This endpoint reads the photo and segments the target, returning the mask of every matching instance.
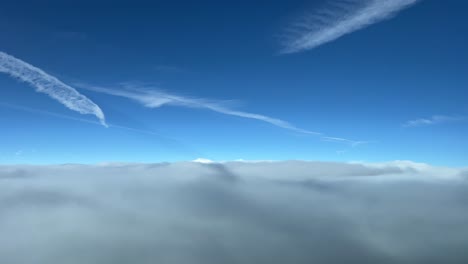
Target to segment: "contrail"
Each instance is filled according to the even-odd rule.
[[[170,94],[157,90],[142,89],[138,87],[128,86],[122,88],[126,89],[112,89],[79,83],[74,85],[81,88],[110,95],[128,98],[139,103],[148,108],[158,108],[165,105],[171,105],[192,108],[207,109],[216,112],[228,115],[257,120],[268,123],[278,127],[300,133],[318,136],[323,140],[348,144],[354,146],[365,143],[364,141],[357,141],[324,135],[323,133],[306,130],[295,126],[286,121],[280,119],[269,117],[264,115],[240,111],[234,110],[222,104],[222,102],[203,99],[186,97]]]
[[[93,91],[127,98],[140,103],[144,106],[150,108],[158,108],[164,105],[182,106],[182,107],[206,109],[224,114],[262,121],[286,129],[301,133],[317,135],[321,135],[321,133],[302,129],[295,126],[285,121],[263,115],[240,111],[233,110],[222,105],[222,103],[210,100],[195,98],[185,97],[177,95],[169,94],[165,92],[154,90],[143,89],[132,87],[125,90],[119,90],[81,84],[77,84],[75,86]]]
[[[195,155],[207,156],[202,153],[194,148],[190,145],[177,139],[170,137],[164,135],[153,130],[141,129],[120,125],[111,123],[107,123],[109,128],[113,128],[120,129],[147,135],[156,137],[160,140],[167,145],[169,144],[172,148],[176,148],[188,153]],[[57,118],[75,121],[99,126],[102,124],[97,121],[84,119],[48,111],[19,105],[9,104],[11,103],[0,102],[0,107],[2,107],[31,113],[49,116]]]
[[[420,1],[421,0],[332,0],[327,7],[318,11],[302,17],[295,23],[288,27],[284,43],[284,47],[281,53],[295,53],[315,48],[326,43],[331,42],[345,35],[362,29],[374,24],[393,17],[400,11]]]
[[[63,104],[68,108],[83,114],[91,114],[97,117],[102,125],[106,126],[105,117],[99,106],[73,88],[65,84],[53,76],[48,74],[42,70],[27,63],[10,55],[0,51],[0,71],[29,84],[35,88],[37,92],[44,93]]]
[[[39,109],[32,108],[24,106],[10,104],[8,103],[0,102],[0,107],[3,107],[11,109],[23,111],[32,113],[37,114],[45,115],[57,118],[65,119],[79,122],[91,124],[96,125],[101,125],[101,122],[79,118],[61,114],[48,111]],[[140,133],[161,137],[166,137],[154,131],[134,128],[115,124],[109,123],[108,122],[107,126],[112,128],[112,127]],[[170,139],[173,140],[175,139]]]

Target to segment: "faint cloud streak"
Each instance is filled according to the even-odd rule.
[[[332,0],[326,7],[317,11],[304,16],[287,28],[282,50],[282,54],[295,53],[309,50],[338,39],[343,36],[365,28],[371,25],[393,17],[400,11],[420,1],[421,0]]]
[[[440,124],[447,123],[459,122],[465,120],[465,117],[459,116],[451,116],[439,115],[435,115],[429,118],[422,118],[408,121],[403,124],[403,127],[416,127],[427,126],[436,125]]]
[[[365,143],[364,141],[357,141],[336,137],[331,137],[319,132],[316,132],[300,128],[293,125],[286,121],[279,119],[259,114],[235,110],[227,106],[223,102],[197,98],[188,97],[170,94],[159,90],[150,89],[133,85],[124,85],[119,89],[113,89],[85,84],[80,83],[75,86],[85,89],[101,93],[127,98],[137,102],[148,108],[158,108],[167,105],[177,106],[191,108],[205,109],[228,115],[257,120],[271,124],[278,127],[300,133],[318,136],[325,141],[330,141],[349,144],[355,146]]]

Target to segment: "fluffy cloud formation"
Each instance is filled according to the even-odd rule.
[[[114,263],[389,263],[468,263],[466,248],[468,241],[468,174],[466,170],[436,167],[408,162],[396,162],[377,164],[307,162],[291,161],[287,162],[191,162],[148,164],[123,164],[32,166],[0,166],[0,263]]]

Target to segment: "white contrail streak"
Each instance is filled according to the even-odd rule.
[[[257,120],[272,124],[278,127],[305,134],[309,134],[317,136],[326,141],[340,142],[354,146],[365,143],[366,142],[326,136],[322,133],[307,130],[299,128],[283,120],[278,119],[258,114],[234,110],[225,106],[219,102],[204,99],[185,97],[177,95],[173,95],[162,91],[136,88],[128,85],[122,89],[118,90],[84,84],[76,84],[77,87],[111,95],[127,98],[142,104],[144,106],[150,108],[157,108],[165,105],[169,105],[193,108],[206,109],[228,115]]]
[[[48,74],[42,70],[27,63],[10,55],[0,51],[0,71],[29,84],[35,88],[37,92],[44,93],[63,104],[68,108],[83,114],[91,114],[96,116],[102,125],[106,126],[105,117],[99,106],[73,88],[65,84],[53,76]]]
[[[345,35],[362,29],[392,17],[400,11],[420,1],[421,0],[330,0],[330,6],[303,17],[298,21],[288,27],[283,49],[281,53],[294,53],[312,49],[324,44],[335,40]]]
[[[233,110],[224,106],[219,102],[202,99],[185,97],[154,90],[142,89],[131,87],[131,89],[122,90],[118,90],[100,87],[79,84],[76,86],[94,91],[127,98],[138,102],[149,108],[157,108],[166,105],[180,106],[184,107],[206,109],[224,114],[262,121],[286,129],[301,133],[317,135],[321,135],[322,133],[305,130],[297,127],[285,121],[258,114],[251,113]]]
[[[107,123],[108,128],[114,128],[148,135],[156,137],[163,141],[163,142],[171,144],[171,148],[175,146],[178,149],[182,149],[187,152],[192,153],[195,155],[205,155],[186,143],[174,138],[166,136],[162,134],[152,130],[141,129],[120,125],[111,123]],[[10,104],[11,103],[0,102],[0,107],[16,110],[53,117],[63,119],[85,123],[99,126],[103,125],[97,121],[84,119],[52,112],[44,110],[18,105]]]
[[[99,122],[70,116],[56,113],[44,110],[32,108],[29,107],[10,104],[8,103],[0,102],[0,107],[1,107],[28,112],[36,114],[40,114],[54,117],[64,119],[86,123],[96,125],[100,125],[103,123]],[[157,136],[163,136],[153,131],[138,129],[125,126],[108,123],[107,122],[107,126],[136,132],[141,133]]]

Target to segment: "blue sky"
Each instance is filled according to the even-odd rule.
[[[468,19],[465,14],[468,2],[453,0],[447,1],[423,0],[408,6],[398,6],[392,16],[379,19],[373,18],[370,24],[323,43],[317,42],[321,32],[331,33],[330,25],[346,23],[340,12],[354,16],[369,6],[346,6],[345,10],[333,7],[333,0],[323,1],[195,1],[69,1],[26,2],[5,0],[0,11],[0,51],[38,68],[76,90],[100,108],[110,126],[106,129],[93,114],[80,114],[7,74],[0,74],[0,163],[90,163],[110,161],[132,161],[145,162],[190,160],[201,157],[216,160],[287,160],[291,159],[349,161],[365,161],[410,160],[448,166],[465,166],[468,160],[468,121],[467,91],[468,79]],[[157,91],[162,97],[177,96],[175,102],[152,108],[140,101],[114,94],[126,89],[147,98],[147,91]],[[206,104],[231,111],[261,115],[261,120],[213,111]],[[318,13],[325,10],[332,13],[318,30],[314,28]],[[292,127],[279,126],[265,121],[265,117],[286,122]],[[376,6],[372,10],[383,16],[384,7]],[[297,42],[305,35],[310,43]],[[346,139],[329,141],[327,137]],[[297,26],[304,21],[308,24],[304,27]],[[317,135],[303,131],[322,133]]]

